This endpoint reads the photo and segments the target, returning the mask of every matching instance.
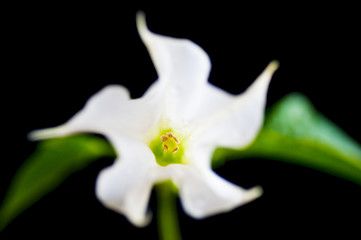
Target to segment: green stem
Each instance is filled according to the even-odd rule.
[[[156,185],[157,207],[157,219],[159,236],[160,240],[181,240],[181,236],[179,227],[177,210],[176,201],[176,195],[173,189],[173,186],[171,182],[167,182]]]

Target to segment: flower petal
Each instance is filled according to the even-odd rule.
[[[130,222],[139,227],[147,225],[151,219],[151,215],[147,211],[147,207],[154,181],[151,173],[153,169],[157,168],[153,154],[148,147],[142,142],[118,136],[113,136],[109,139],[114,145],[120,156],[113,165],[104,169],[99,173],[96,184],[96,194],[99,200],[107,207],[126,216]]]
[[[236,97],[211,85],[207,81],[211,66],[208,55],[196,44],[186,39],[181,39],[159,35],[149,31],[146,24],[144,13],[137,13],[137,23],[138,31],[149,52],[160,79],[154,83],[146,94],[152,92],[162,96],[163,104],[162,119],[169,121],[172,128],[184,129],[188,129],[188,132],[192,132],[193,128],[197,128],[201,125],[212,115],[225,115],[226,109],[231,111],[229,105],[238,105],[233,102],[237,102],[242,109],[255,107],[262,110],[265,104],[261,101],[265,96],[271,74],[277,64],[273,62],[265,73],[261,75],[258,81],[254,85],[255,90],[249,89],[247,96]],[[244,141],[238,143],[237,147],[247,145],[254,135],[255,130],[260,123],[256,121],[253,129],[251,126]],[[254,96],[256,101],[254,104],[240,103],[246,102]],[[257,121],[263,118],[256,117]],[[159,92],[153,91],[154,87]]]
[[[186,39],[180,39],[159,35],[149,31],[146,25],[144,13],[137,13],[137,26],[140,35],[149,52],[158,74],[159,80],[154,83],[161,90],[157,94],[163,96],[163,119],[169,120],[173,123],[186,122],[190,121],[197,109],[201,108],[198,103],[203,90],[208,85],[207,81],[211,66],[210,60],[207,54],[196,44]]]
[[[213,215],[226,212],[249,202],[259,197],[262,193],[261,187],[256,187],[246,190],[227,181],[217,175],[210,169],[184,165],[171,165],[167,167],[169,171],[173,171],[172,178],[179,188],[179,192],[183,208],[192,217],[199,219]]]
[[[263,122],[266,100],[267,91],[269,83],[274,72],[278,67],[278,62],[272,61],[264,71],[246,91],[235,98],[225,107],[216,112],[202,121],[198,123],[192,141],[194,148],[199,148],[202,146],[209,146],[213,149],[218,146],[234,148],[240,148],[245,147],[253,141],[262,126]]]
[[[201,81],[206,82],[210,69],[210,61],[208,56],[198,45],[187,39],[182,39],[164,36],[151,32],[147,27],[144,13],[139,12],[136,19],[138,31],[144,43],[148,49],[149,53],[156,68],[159,78],[163,81],[172,81],[176,84],[182,85],[184,83],[177,83],[178,80],[183,81],[188,81],[194,85],[194,81]]]
[[[111,134],[115,132],[119,134],[130,136],[134,138],[141,139],[145,136],[148,131],[158,120],[156,112],[157,106],[160,101],[153,95],[143,99],[129,99],[129,93],[125,87],[118,85],[111,85],[104,88],[89,99],[86,104],[85,107],[64,124],[54,128],[33,131],[29,135],[30,139],[36,140],[67,135],[80,132],[90,132],[104,134]]]

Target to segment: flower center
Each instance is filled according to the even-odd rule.
[[[170,164],[184,164],[184,151],[182,142],[177,138],[175,133],[172,130],[168,129],[167,130],[161,131],[159,136],[152,141],[149,145],[150,148],[154,154],[157,162],[161,166],[166,166]]]
[[[166,135],[162,135],[160,139],[163,144],[164,150],[167,151],[169,150],[170,151],[173,153],[177,152],[179,150],[179,146],[177,145],[181,142],[171,133],[166,133]]]

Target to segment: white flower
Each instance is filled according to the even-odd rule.
[[[234,96],[211,85],[207,81],[211,65],[208,55],[197,45],[189,40],[172,38],[152,33],[147,28],[144,15],[140,13],[137,17],[137,26],[139,33],[151,56],[159,77],[140,99],[130,99],[127,89],[118,85],[107,86],[89,99],[84,108],[64,124],[54,128],[33,131],[29,136],[36,140],[67,135],[82,132],[90,132],[102,134],[113,144],[118,156],[113,164],[100,172],[96,184],[96,196],[107,207],[125,215],[136,226],[145,226],[150,219],[147,207],[152,187],[155,183],[167,180],[173,181],[178,188],[182,205],[187,214],[195,218],[200,219],[215,214],[229,211],[260,196],[263,190],[259,187],[246,190],[227,181],[214,173],[211,168],[211,158],[216,147],[244,148],[252,142],[262,126],[268,86],[273,73],[279,67],[277,62],[271,62],[253,84],[242,94]]]

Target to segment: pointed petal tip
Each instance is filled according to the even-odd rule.
[[[274,60],[270,62],[266,68],[266,71],[271,73],[272,74],[278,69],[280,64],[278,60]]]
[[[34,130],[30,132],[27,135],[27,139],[30,141],[38,141],[44,139],[45,139],[48,134],[48,130]]]
[[[252,188],[247,191],[244,197],[244,198],[243,202],[246,203],[250,202],[260,197],[261,195],[262,197],[263,192],[263,188],[260,186],[256,186]]]
[[[131,218],[130,215],[126,215],[126,217],[130,223],[131,222],[134,226],[141,228],[145,227],[149,225],[152,219],[152,212],[149,211],[146,215],[139,218]]]
[[[273,60],[268,64],[264,70],[259,76],[256,80],[255,83],[250,86],[251,89],[253,85],[256,85],[261,84],[258,86],[262,86],[262,85],[268,88],[268,86],[272,78],[274,73],[279,67],[279,65],[280,65],[278,60]],[[257,83],[258,82],[260,83]]]
[[[63,136],[65,134],[62,132],[62,128],[57,127],[55,128],[51,128],[36,130],[34,130],[28,133],[27,138],[30,141],[37,141],[46,139],[51,138]]]
[[[136,13],[136,21],[137,29],[139,33],[141,36],[145,34],[149,31],[147,27],[146,21],[146,17],[144,12],[140,10]]]

